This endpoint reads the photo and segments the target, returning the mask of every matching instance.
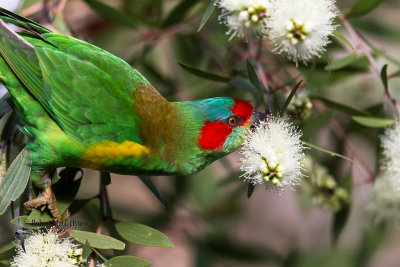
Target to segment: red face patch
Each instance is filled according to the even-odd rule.
[[[251,116],[253,110],[253,106],[246,102],[242,100],[238,99],[234,99],[235,102],[231,110],[234,116],[239,117],[236,119],[240,119],[241,123],[234,126],[233,125],[229,126],[228,124],[229,122],[220,121],[216,122],[212,121],[206,121],[201,129],[201,133],[198,140],[200,147],[206,150],[222,150],[222,147],[225,142],[226,138],[231,134],[234,127],[241,126],[247,123]]]
[[[222,149],[222,147],[225,141],[227,136],[232,132],[232,128],[227,125],[226,123],[222,122],[215,122],[207,121],[204,125],[201,130],[201,134],[199,138],[199,146],[206,150],[217,150]]]
[[[235,104],[233,108],[232,107],[232,112],[235,116],[239,116],[243,121],[242,125],[250,118],[253,110],[253,106],[250,104],[242,100],[238,99],[233,99],[235,100]]]

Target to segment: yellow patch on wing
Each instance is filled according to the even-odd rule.
[[[92,144],[81,159],[86,163],[86,167],[88,163],[91,168],[95,168],[103,166],[102,162],[119,158],[127,158],[131,157],[134,158],[138,158],[145,155],[149,153],[149,149],[147,147],[132,141],[125,141],[121,143],[118,143],[110,141],[102,141],[104,142]]]

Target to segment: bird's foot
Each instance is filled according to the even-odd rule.
[[[48,185],[43,191],[41,196],[38,197],[28,201],[24,203],[25,208],[28,210],[32,210],[39,206],[46,205],[50,211],[55,221],[60,221],[62,217],[56,205],[56,199],[50,185]]]

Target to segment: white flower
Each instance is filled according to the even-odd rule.
[[[235,37],[243,38],[248,32],[253,31],[257,33],[261,33],[269,15],[269,10],[272,4],[271,4],[270,0],[220,0],[215,4],[223,10],[219,18],[228,28],[227,34],[231,35],[230,40]]]
[[[314,56],[318,56],[326,49],[324,48],[329,42],[329,37],[332,33],[335,27],[332,23],[337,14],[334,10],[334,0],[281,0],[275,2],[274,9],[270,11],[270,16],[264,32],[269,38],[271,42],[275,47],[274,52],[285,55],[296,63],[300,60],[304,62],[308,61]]]
[[[72,242],[70,238],[61,238],[57,233],[54,228],[52,228],[45,231],[41,231],[34,233],[25,236],[25,253],[20,244],[17,247],[17,253],[10,265],[13,267],[68,267],[81,266],[82,262],[81,257],[82,249],[77,248],[77,245]]]
[[[261,122],[244,142],[241,153],[243,156],[241,170],[245,172],[242,176],[247,180],[254,184],[263,184],[269,188],[282,190],[286,187],[292,188],[293,185],[297,185],[303,175],[301,172],[303,166],[301,161],[304,157],[303,151],[304,147],[300,140],[301,135],[297,128],[290,123],[284,118],[268,116],[266,122]]]
[[[400,226],[400,123],[396,122],[394,126],[385,130],[385,134],[381,139],[381,145],[383,149],[382,165],[381,169],[382,173],[376,180],[371,191],[368,196],[366,206],[367,212],[374,218],[377,223],[383,222]]]
[[[369,215],[373,218],[376,223],[385,223],[400,226],[400,194],[399,190],[397,186],[398,182],[396,177],[387,172],[385,172],[382,176],[378,177],[375,182],[371,191],[367,197],[366,201],[365,209]]]
[[[384,135],[381,139],[381,145],[383,149],[383,157],[382,161],[383,169],[388,171],[394,176],[396,176],[397,180],[400,180],[400,123],[396,123],[393,127],[386,129]],[[396,182],[400,185],[400,181]],[[400,190],[399,186],[396,187]]]

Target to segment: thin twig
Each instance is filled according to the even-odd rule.
[[[373,176],[373,171],[369,169],[366,163],[359,157],[348,139],[348,138],[342,126],[338,121],[337,119],[332,119],[330,123],[330,127],[333,132],[339,139],[343,144],[351,159],[352,159],[359,164],[356,164],[361,167],[361,168],[367,176],[368,180],[367,178],[366,182],[369,183],[373,181],[374,174]],[[321,112],[321,108],[317,105],[319,104],[315,105],[315,107],[318,112]]]
[[[104,203],[105,187],[100,178],[100,187],[98,197],[100,205],[99,215],[99,219],[98,224],[96,230],[96,234],[101,234],[105,217],[104,212]],[[90,256],[89,267],[95,267],[95,254],[93,251]]]
[[[354,40],[355,42],[355,49],[366,56],[370,63],[372,68],[376,74],[380,77],[380,73],[381,69],[373,57],[370,50],[366,44],[362,41],[362,39],[349,22],[346,16],[342,14],[341,13],[340,17],[345,27]],[[389,87],[387,90],[387,95],[396,109],[398,114],[399,116],[400,114],[400,106]],[[386,91],[385,89],[385,93],[386,95]]]
[[[96,231],[97,234],[101,234],[103,226],[104,214],[104,198],[105,186],[100,181],[100,187],[99,200],[100,204],[99,219]]]

